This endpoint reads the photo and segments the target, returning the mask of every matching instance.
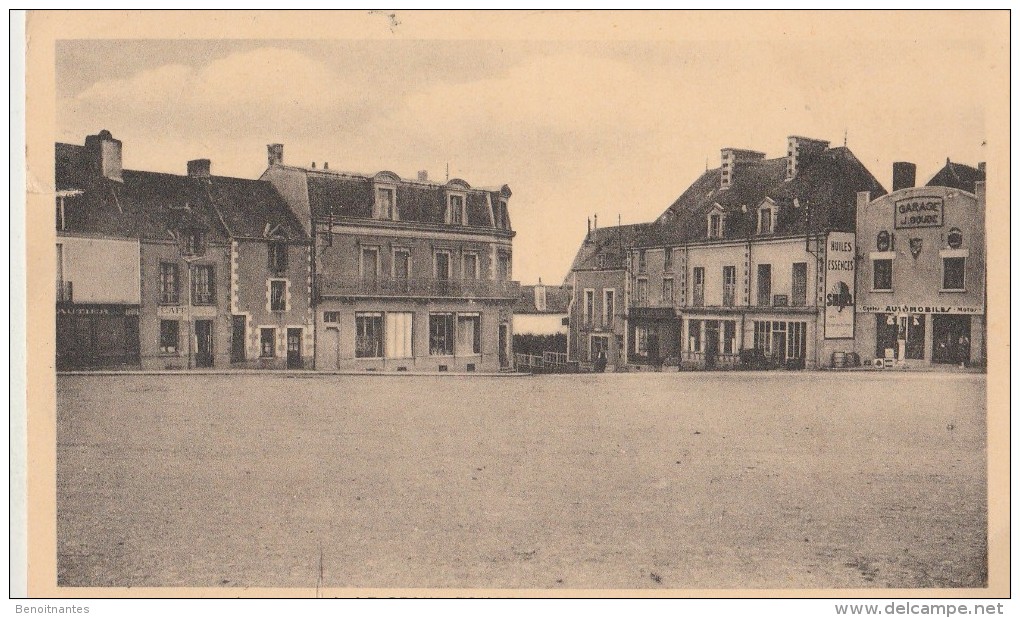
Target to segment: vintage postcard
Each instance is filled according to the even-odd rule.
[[[271,12],[38,12],[27,13],[27,576],[29,597],[278,596],[776,597],[1001,598],[1009,595],[1008,398],[1009,12],[995,12]]]

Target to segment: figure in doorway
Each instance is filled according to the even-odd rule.
[[[607,356],[604,350],[600,350],[597,356],[595,361],[594,366],[595,371],[600,373],[604,372],[607,366]]]

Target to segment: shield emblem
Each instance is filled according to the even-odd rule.
[[[909,241],[910,250],[913,258],[917,258],[921,252],[923,243],[923,239],[919,238],[910,238]]]

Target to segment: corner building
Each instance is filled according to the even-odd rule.
[[[430,182],[423,171],[412,181],[388,171],[367,175],[321,168],[284,165],[282,144],[268,146],[268,168],[261,177],[277,187],[314,241],[313,286],[315,321],[315,367],[320,370],[495,372],[512,368],[513,306],[520,296],[519,284],[512,280],[512,232],[508,207],[510,188],[477,188],[458,178],[442,183]]]
[[[904,366],[924,366],[944,364],[983,365],[986,361],[986,287],[984,163],[975,168],[948,162],[924,187],[913,187],[914,165],[898,163],[903,181],[892,193],[873,200],[866,192],[858,195],[857,220],[859,258],[856,350],[865,362],[891,362]]]

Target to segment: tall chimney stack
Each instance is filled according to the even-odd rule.
[[[984,176],[986,173],[986,162],[979,162],[977,168],[981,175]]]
[[[211,176],[211,163],[210,159],[198,159],[196,160],[191,160],[187,162],[187,174],[189,177],[208,178]]]
[[[734,179],[736,163],[742,163],[763,160],[766,153],[751,150],[732,148],[723,148],[721,151],[721,162],[720,189],[728,189],[732,184]]]
[[[123,182],[122,169],[122,144],[120,140],[114,139],[110,131],[104,129],[96,135],[86,136],[85,145],[93,173],[118,182]]]
[[[897,191],[903,189],[915,187],[916,177],[916,164],[909,162],[901,162],[893,162],[893,183],[892,190]]]
[[[427,170],[419,170],[417,174],[417,180],[423,182],[427,182],[428,180],[428,174]]]
[[[283,144],[267,144],[268,160],[269,166],[277,165],[283,163]]]
[[[788,137],[787,169],[786,178],[789,180],[795,177],[805,158],[809,157],[824,151],[829,147],[830,142],[822,140],[793,135]]]

